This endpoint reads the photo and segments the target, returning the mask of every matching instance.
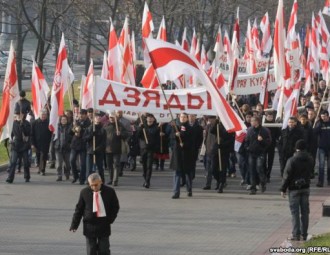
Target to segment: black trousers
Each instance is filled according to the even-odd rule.
[[[148,150],[143,150],[142,153],[142,157],[143,175],[144,179],[146,184],[150,185],[150,181],[152,174],[152,166],[154,158],[153,159],[154,153],[155,152]]]
[[[93,238],[89,237],[86,237],[86,243],[87,255],[110,255],[111,253],[110,248],[110,244],[109,237],[97,237]]]

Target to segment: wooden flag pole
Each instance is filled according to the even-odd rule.
[[[218,146],[218,152],[219,166],[219,170],[221,173],[222,169],[221,154],[221,150]],[[217,142],[219,147],[220,143],[220,132],[219,128],[220,124],[218,122],[217,124]],[[220,117],[217,117],[218,121],[220,121],[219,118]]]
[[[325,99],[325,96],[329,88],[330,84],[330,80],[329,80],[324,92],[324,94],[323,94],[321,102],[317,112],[317,114],[315,118],[314,125],[313,123],[313,128],[315,128],[317,117],[318,119],[322,106],[322,105]]]
[[[148,139],[146,133],[146,132],[142,118],[141,114],[139,112],[138,114],[140,121],[140,122],[143,126],[142,130],[143,132],[144,138],[147,145],[148,143]]]

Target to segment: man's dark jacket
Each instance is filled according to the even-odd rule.
[[[298,151],[294,153],[294,155],[290,158],[289,158],[286,164],[284,171],[282,184],[281,191],[285,193],[287,189],[292,190],[305,189],[309,188],[310,184],[310,177],[312,176],[314,163],[313,164],[313,159],[311,155],[307,152],[305,151]],[[296,186],[295,182],[300,179],[304,179],[306,184],[300,187]]]
[[[33,146],[39,151],[47,153],[49,150],[52,134],[48,127],[49,125],[49,121],[48,119],[44,120],[41,120],[40,118],[31,123],[31,141]]]
[[[100,189],[103,202],[106,213],[106,217],[96,217],[96,212],[93,212],[93,190],[89,187],[84,188],[81,192],[73,217],[70,229],[78,229],[81,219],[83,218],[83,234],[87,237],[91,238],[96,237],[105,237],[110,236],[111,232],[111,225],[115,220],[117,216],[120,207],[118,199],[114,189],[111,188],[102,184],[101,189]]]

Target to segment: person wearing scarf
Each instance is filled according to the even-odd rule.
[[[87,255],[95,255],[99,254],[110,255],[110,243],[109,238],[111,234],[111,227],[117,216],[120,206],[115,190],[112,188],[103,184],[101,176],[97,173],[93,173],[88,178],[89,186],[83,189],[82,189],[72,220],[70,231],[75,232],[78,228],[82,218],[83,218],[83,233],[86,238]]]

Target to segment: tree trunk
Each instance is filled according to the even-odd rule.
[[[92,26],[92,22],[90,21],[88,25],[88,31],[86,44],[85,59],[85,74],[86,76],[88,72],[91,52],[91,42]]]

